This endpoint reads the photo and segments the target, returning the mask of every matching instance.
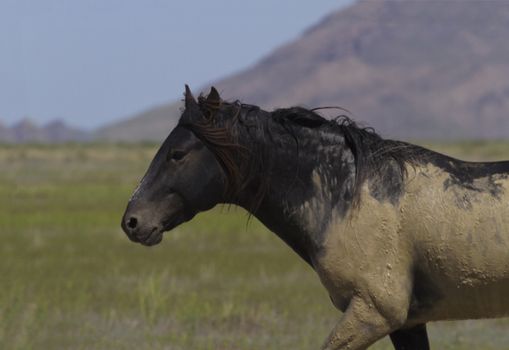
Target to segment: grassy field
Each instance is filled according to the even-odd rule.
[[[149,248],[131,243],[120,230],[119,222],[128,198],[156,150],[153,145],[66,145],[62,146],[0,146],[0,349],[297,349],[318,349],[339,316],[312,270],[277,238],[253,219],[247,226],[246,213],[236,209],[217,208],[166,234],[161,245]],[[509,349],[509,320],[436,323],[429,327],[434,349]],[[467,142],[459,144],[435,144],[435,148],[459,157],[471,159],[509,159],[509,142]],[[390,349],[388,340],[384,340],[372,348]]]

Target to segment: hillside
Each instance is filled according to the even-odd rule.
[[[509,2],[497,1],[484,2],[440,1],[361,1],[348,8],[331,14],[302,34],[299,38],[276,50],[251,67],[215,83],[225,98],[257,104],[269,109],[297,104],[312,107],[328,105],[339,105],[352,111],[354,118],[374,127],[385,135],[404,139],[423,138],[504,138],[509,136],[509,46],[506,41],[509,36]],[[142,133],[161,140],[163,121],[178,117],[176,109],[162,106],[157,117],[153,111],[139,115],[129,121],[129,127],[124,123],[108,126],[109,134],[115,139],[119,134],[115,131],[122,126],[122,135],[138,135]]]
[[[96,131],[95,138],[102,140],[109,140],[129,142],[152,140],[163,140],[175,126],[180,114],[181,103],[179,101],[167,105],[156,107],[127,119],[104,127]]]

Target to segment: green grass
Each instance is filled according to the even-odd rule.
[[[254,219],[247,225],[246,213],[238,209],[217,208],[166,234],[162,244],[150,249],[130,242],[119,229],[119,222],[127,201],[138,180],[143,174],[156,148],[150,145],[70,145],[60,146],[0,146],[0,349],[317,349],[340,315],[332,306],[326,293],[313,271],[276,237]],[[439,323],[429,327],[434,349],[509,349],[508,320]],[[509,143],[499,142],[486,144],[467,143],[435,145],[439,150],[472,159],[509,158]],[[373,349],[390,349],[388,340],[384,340]]]

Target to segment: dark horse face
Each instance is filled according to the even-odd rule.
[[[209,209],[221,201],[224,190],[223,172],[215,156],[193,132],[179,124],[170,134],[164,142],[151,163],[144,177],[130,199],[121,224],[122,228],[131,240],[148,246],[157,244],[161,242],[163,233],[192,218],[197,212]],[[200,112],[195,100],[186,86],[186,108],[180,120],[196,118]]]

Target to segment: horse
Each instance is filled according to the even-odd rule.
[[[128,203],[121,225],[130,240],[149,246],[160,243],[165,232],[222,202],[243,207],[290,246],[318,275],[334,306],[343,312],[321,349],[365,349],[388,334],[395,349],[430,350],[426,326],[430,321],[491,318],[509,316],[509,162],[465,162],[410,143],[383,138],[371,128],[360,127],[349,117],[342,115],[334,119],[326,119],[316,110],[299,107],[281,108],[268,112],[254,105],[224,101],[213,86],[207,96],[202,94],[196,99],[187,85],[184,95],[185,106],[178,123],[161,146]]]

